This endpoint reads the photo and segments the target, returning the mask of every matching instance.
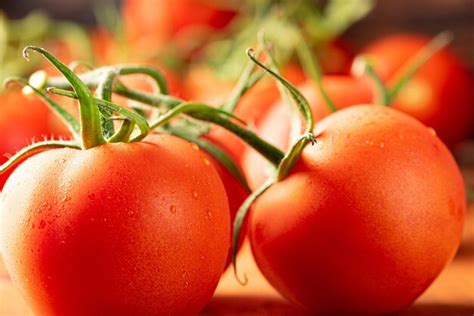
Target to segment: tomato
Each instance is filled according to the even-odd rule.
[[[66,129],[62,124],[38,98],[28,97],[23,96],[18,90],[11,90],[0,95],[0,164],[3,164],[7,159],[6,155],[11,155],[20,149],[31,143],[35,140],[38,141],[45,137],[51,138],[68,135]],[[12,171],[0,175],[0,192],[9,175]]]
[[[215,170],[193,144],[168,135],[161,135],[149,142],[120,143],[100,145],[86,150],[60,149],[45,151],[30,158],[20,165],[8,180],[1,196],[0,219],[0,248],[12,278],[23,294],[32,310],[38,315],[194,315],[208,303],[223,271],[230,243],[230,218],[224,187]]]
[[[217,171],[224,186],[228,201],[230,214],[230,222],[231,228],[238,210],[248,196],[249,194],[245,187],[241,184],[238,180],[223,164],[218,161],[210,154],[204,153],[212,165]],[[247,227],[246,222],[245,222],[242,229],[242,233],[241,238],[239,241],[238,248],[242,245]],[[226,267],[230,266],[232,253],[230,247],[227,259]]]
[[[151,0],[125,0],[122,11],[126,38],[139,49],[162,48],[169,44],[169,40],[175,40],[181,34],[188,33],[194,29],[201,28],[216,30],[224,28],[233,19],[237,12],[236,9],[218,3],[214,1],[194,0],[158,1]]]
[[[287,150],[293,141],[291,135],[291,114],[289,109],[289,105],[281,101],[277,101],[267,112],[256,126],[257,134],[265,140],[282,150]],[[354,105],[367,103],[372,100],[372,88],[366,81],[357,79],[349,76],[325,76],[323,79],[323,85],[327,93],[338,109]],[[269,163],[255,151],[251,148],[247,148],[243,154],[241,162],[244,173],[249,183],[250,189],[256,189],[272,174],[273,170]],[[298,87],[298,88],[307,99],[312,109],[315,119],[319,120],[330,114],[330,111],[321,95],[317,86],[313,81],[308,81]]]
[[[319,46],[317,50],[316,49],[316,54],[324,74],[339,75],[346,75],[350,73],[352,62],[354,58],[355,54],[349,44],[341,38],[337,38],[333,40],[326,43],[322,46]]]
[[[350,107],[335,113],[320,121],[314,132],[318,143],[307,147],[288,177],[268,189],[257,201],[252,209],[249,224],[249,236],[254,257],[262,273],[283,296],[315,313],[342,313],[379,314],[397,311],[409,306],[431,283],[453,257],[460,242],[466,207],[465,195],[461,173],[449,151],[432,130],[407,115],[385,107],[372,105]]]
[[[428,126],[432,127],[443,141],[451,147],[468,137],[469,133],[474,130],[474,80],[468,68],[463,62],[452,50],[446,48],[433,56],[416,74],[395,100],[391,106],[418,119]],[[361,52],[371,56],[376,70],[389,86],[395,81],[406,61],[413,56],[430,41],[430,38],[419,35],[409,34],[398,34],[381,39],[371,44]]]

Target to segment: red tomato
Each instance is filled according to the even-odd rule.
[[[0,95],[0,165],[8,160],[6,156],[14,154],[20,149],[32,143],[34,140],[39,141],[46,137],[51,138],[61,136],[68,135],[67,130],[42,101],[37,98],[23,96],[18,90],[11,90]],[[9,175],[12,171],[7,172],[7,173],[0,175],[0,192]]]
[[[337,108],[343,108],[354,105],[367,103],[372,100],[372,92],[371,87],[366,81],[347,76],[326,76],[323,80],[323,84],[327,93]],[[257,134],[265,140],[282,150],[287,150],[293,140],[291,136],[291,115],[289,107],[285,102],[279,101],[272,106],[256,126]],[[250,188],[254,190],[260,186],[273,172],[271,165],[252,148],[247,148],[243,154],[241,162],[244,173],[249,183]],[[314,116],[317,121],[330,114],[329,109],[319,92],[317,85],[313,81],[308,81],[298,88],[307,99],[313,111]],[[301,132],[298,128],[297,133]]]
[[[208,303],[224,269],[230,242],[229,212],[224,188],[215,169],[207,163],[204,156],[189,142],[162,134],[149,142],[108,144],[85,150],[59,149],[46,151],[30,158],[20,165],[9,179],[2,193],[0,212],[0,246],[9,272],[34,312],[39,315],[194,315]]]
[[[205,153],[209,160],[209,161],[214,167],[217,171],[222,181],[227,197],[229,206],[230,216],[230,221],[231,229],[237,212],[249,194],[245,188],[227,168],[215,159],[212,155]],[[247,227],[246,221],[243,226],[242,231],[241,238],[238,245],[239,249],[241,245],[242,245]],[[229,251],[226,266],[227,267],[230,265],[232,256],[230,245],[229,246]]]
[[[255,259],[262,273],[279,292],[291,301],[303,306],[314,312],[342,314],[346,313],[379,314],[397,311],[407,307],[425,290],[453,257],[460,242],[466,207],[464,187],[460,172],[450,152],[433,132],[415,119],[392,109],[372,105],[352,107],[337,112],[320,121],[314,132],[317,140],[316,145],[307,147],[297,164],[286,179],[274,185],[258,199],[252,210],[249,226],[250,241]]]
[[[125,32],[126,38],[139,48],[162,48],[169,43],[170,39],[176,40],[175,36],[179,33],[183,33],[193,28],[199,28],[220,29],[224,27],[233,19],[236,14],[236,10],[229,7],[225,7],[212,1],[198,0],[182,0],[166,1],[144,0],[124,0],[123,15]]]
[[[432,57],[416,74],[391,106],[416,118],[428,126],[432,127],[446,144],[451,147],[465,139],[474,128],[474,80],[467,67],[454,52],[446,48]],[[387,37],[371,44],[361,53],[372,56],[376,70],[389,85],[394,83],[406,61],[414,55],[432,39],[420,35],[402,34]]]
[[[340,75],[349,74],[351,69],[352,62],[354,58],[355,54],[354,52],[347,42],[340,38],[331,41],[322,46],[318,47],[316,54],[322,69],[323,73],[327,74],[336,75]]]

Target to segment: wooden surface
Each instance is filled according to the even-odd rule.
[[[463,242],[454,261],[448,266],[434,283],[416,302],[410,309],[396,314],[398,316],[470,316],[474,315],[474,206],[468,212]],[[219,315],[234,316],[267,315],[277,316],[284,315],[307,316],[305,312],[297,309],[284,300],[265,280],[258,270],[251,256],[249,247],[246,243],[239,256],[240,271],[247,274],[249,281],[248,286],[242,287],[236,282],[230,270],[226,271],[210,304],[201,314],[206,316]],[[32,315],[8,277],[4,268],[0,263],[0,316],[28,316]]]

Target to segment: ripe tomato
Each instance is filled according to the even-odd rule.
[[[446,48],[433,56],[417,73],[394,101],[392,107],[402,111],[416,118],[428,126],[432,127],[446,144],[451,147],[468,137],[470,132],[474,130],[474,80],[468,68],[452,50]],[[405,62],[429,42],[430,38],[418,35],[408,34],[399,34],[384,38],[371,44],[361,52],[373,58],[375,69],[379,74],[390,86],[400,73]]]
[[[237,212],[249,194],[246,189],[227,168],[214,158],[211,154],[204,153],[208,159],[208,160],[217,171],[224,186],[228,201],[230,214],[230,222],[229,222],[231,229]],[[242,234],[238,245],[239,249],[242,244],[245,234],[247,227],[245,222],[242,229]],[[232,253],[229,246],[229,251],[227,259],[226,267],[230,266]]]
[[[162,134],[149,142],[105,144],[86,150],[60,149],[45,151],[30,158],[18,167],[7,182],[1,197],[0,218],[0,246],[9,272],[34,312],[39,315],[193,315],[208,303],[223,271],[230,243],[230,218],[225,191],[215,169],[205,161],[205,157],[189,142]]]
[[[267,112],[256,125],[257,134],[265,140],[282,150],[287,150],[293,141],[291,135],[291,114],[288,105],[284,102],[278,100]],[[323,85],[327,93],[338,109],[354,105],[367,103],[372,100],[372,92],[371,87],[366,81],[357,79],[349,76],[327,76],[323,78]],[[248,147],[243,154],[241,162],[243,171],[249,183],[250,188],[254,190],[260,186],[271,174],[273,170],[269,163],[254,150]],[[319,120],[330,114],[329,109],[319,92],[317,85],[311,80],[297,87],[307,99],[312,109],[315,119]]]
[[[291,301],[303,306],[316,313],[344,313],[379,314],[397,311],[410,305],[431,283],[453,257],[460,242],[466,207],[465,194],[461,174],[449,151],[433,132],[415,119],[392,109],[374,105],[351,107],[337,112],[320,121],[314,132],[317,140],[316,145],[307,147],[289,176],[266,191],[254,205],[249,223],[249,235],[254,257],[262,273],[279,292]]]
[[[28,97],[23,96],[18,90],[10,90],[0,95],[0,164],[3,164],[7,159],[6,155],[13,154],[20,149],[33,142],[33,140],[40,140],[45,137],[49,138],[68,135],[66,128],[62,124],[38,98]],[[6,180],[12,171],[7,172],[7,173],[0,175],[0,192]]]
[[[346,75],[350,73],[352,62],[354,58],[355,54],[351,48],[348,43],[341,38],[337,38],[333,40],[326,43],[322,46],[318,47],[316,54],[324,74],[337,75]]]

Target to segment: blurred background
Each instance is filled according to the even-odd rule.
[[[454,34],[453,47],[469,64],[472,69],[474,65],[474,1],[468,0],[378,0],[372,12],[362,20],[354,24],[346,33],[344,37],[350,41],[356,49],[379,37],[398,32],[419,32],[429,35],[434,35],[444,30],[451,30]],[[25,16],[33,10],[43,10],[54,18],[71,20],[90,26],[96,24],[97,20],[94,11],[99,3],[113,5],[117,7],[121,5],[122,0],[105,0],[101,1],[89,0],[70,0],[66,1],[56,0],[1,0],[0,5],[0,10],[4,11],[9,18],[20,18]],[[350,2],[359,0],[346,0]],[[324,4],[325,1],[318,1]]]

